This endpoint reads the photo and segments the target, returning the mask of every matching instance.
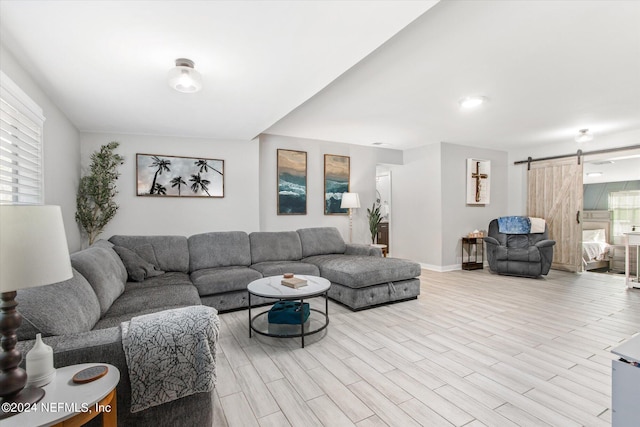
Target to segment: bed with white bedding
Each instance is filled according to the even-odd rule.
[[[610,262],[610,223],[610,211],[585,211],[583,217],[583,233],[582,244],[583,250],[582,254],[584,270],[592,270],[596,269],[609,268]]]

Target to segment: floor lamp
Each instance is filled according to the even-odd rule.
[[[4,410],[4,403],[22,403],[12,406],[18,409],[39,401],[46,394],[42,388],[26,387],[27,373],[19,367],[23,354],[16,348],[17,338],[16,332],[20,325],[22,318],[16,309],[17,303],[15,299],[17,290],[60,282],[72,278],[72,270],[60,206],[24,205],[1,205],[0,210],[0,322],[1,342],[0,363],[0,400],[3,404],[0,413],[0,420],[19,413]]]
[[[360,208],[360,202],[358,193],[351,193],[347,192],[342,194],[341,209],[349,209],[349,242],[352,243],[352,212],[354,208]]]

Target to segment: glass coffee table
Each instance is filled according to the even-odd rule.
[[[328,280],[317,276],[301,275],[295,275],[295,278],[307,279],[307,286],[296,289],[285,286],[280,283],[284,276],[280,275],[258,279],[252,282],[247,286],[249,311],[249,334],[250,338],[253,332],[266,336],[278,338],[285,338],[300,337],[303,349],[305,342],[305,336],[317,333],[325,329],[329,325],[328,306],[328,291],[331,285]],[[268,322],[268,310],[252,316],[252,295],[284,301],[299,301],[302,307],[305,299],[324,296],[325,300],[325,312],[311,307],[308,320],[302,324],[288,325],[275,325]],[[301,312],[301,321],[303,315]]]

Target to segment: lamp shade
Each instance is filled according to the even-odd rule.
[[[9,292],[21,289],[51,284],[72,278],[72,272],[68,248],[60,206],[24,205],[0,205],[0,292]]]
[[[358,193],[352,193],[346,192],[342,194],[341,206],[339,206],[343,209],[352,208],[360,208],[360,202]]]

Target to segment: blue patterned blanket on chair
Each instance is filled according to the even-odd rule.
[[[517,216],[509,216],[505,217],[499,217],[498,220],[499,232],[506,234],[529,234],[531,229],[531,223],[529,217]]]

